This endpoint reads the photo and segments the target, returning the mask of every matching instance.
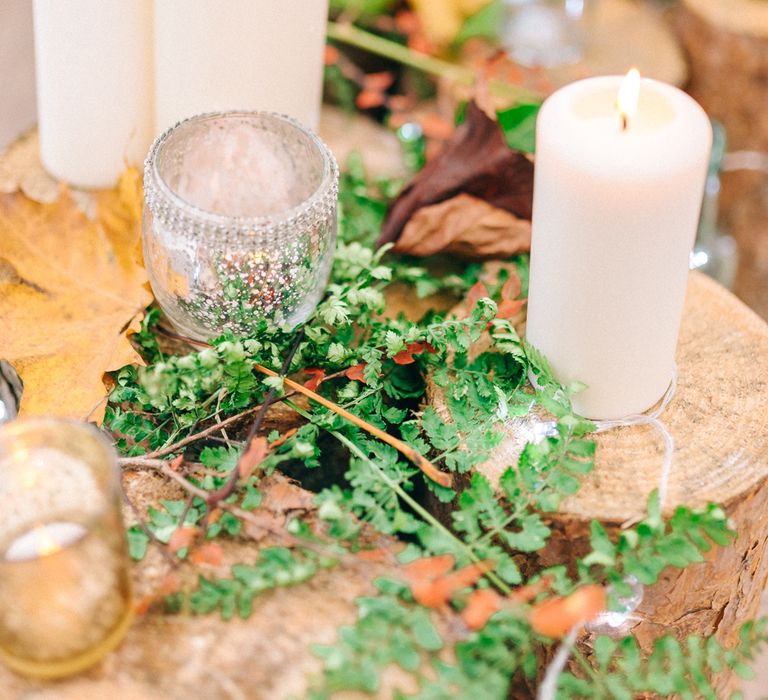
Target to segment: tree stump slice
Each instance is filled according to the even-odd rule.
[[[768,575],[768,557],[764,557],[768,531],[768,327],[758,316],[716,282],[699,273],[691,273],[677,353],[678,392],[661,418],[675,440],[674,460],[664,512],[669,516],[677,505],[702,506],[709,502],[721,503],[739,536],[730,547],[715,547],[705,556],[706,561],[683,570],[666,569],[655,586],[646,589],[642,604],[632,619],[631,629],[645,649],[661,634],[670,633],[682,638],[689,634],[716,635],[724,644],[735,645],[740,624],[756,616]],[[659,485],[664,446],[654,427],[636,425],[598,434],[595,467],[577,494],[564,500],[558,512],[545,517],[553,532],[546,548],[527,558],[531,569],[571,562],[589,551],[589,524],[592,519],[601,521],[610,533],[617,534],[623,522],[644,512],[649,493]],[[474,467],[496,487],[506,467],[516,464],[532,422],[547,418],[533,415],[509,420],[509,437],[493,452],[487,462]],[[430,401],[445,416],[444,399],[438,387],[430,386]],[[716,682],[720,694],[730,689],[735,681],[724,673]]]
[[[269,591],[255,598],[251,618],[223,621],[217,612],[209,615],[165,614],[153,608],[145,615],[137,617],[121,646],[94,668],[78,676],[58,682],[31,681],[14,675],[0,663],[0,697],[4,700],[184,700],[191,698],[214,700],[280,700],[291,696],[304,697],[309,677],[322,673],[321,661],[312,654],[312,644],[334,644],[340,626],[353,623],[357,614],[354,601],[358,596],[374,594],[373,580],[380,575],[396,575],[394,565],[359,559],[320,572],[303,584]],[[313,494],[277,473],[263,481],[264,503],[255,511],[281,529],[288,513],[299,513],[311,523],[314,515]],[[184,583],[193,583],[198,575],[227,577],[232,563],[252,563],[261,547],[280,544],[267,535],[257,541],[247,537],[217,539],[224,547],[224,563],[221,567],[182,565],[178,571]],[[164,499],[181,499],[184,493],[164,477],[149,472],[131,472],[126,479],[127,494],[141,510]],[[136,601],[156,591],[170,568],[151,544],[146,557],[132,567]],[[386,671],[378,698],[390,698],[395,687],[416,691],[411,677],[395,668]],[[371,533],[371,546],[387,547],[394,541]],[[445,639],[456,637],[440,620],[436,620]],[[346,693],[344,699],[370,699],[370,694]]]
[[[681,0],[676,23],[679,35],[689,57],[691,79],[688,91],[712,117],[724,124],[729,151],[747,150],[768,154],[768,120],[764,119],[768,102],[768,4],[763,0]],[[735,236],[739,249],[739,262],[735,284],[735,292],[762,316],[768,320],[768,173],[757,170],[739,170],[724,173],[722,179],[721,212],[726,229]]]

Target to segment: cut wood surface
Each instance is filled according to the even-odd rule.
[[[368,560],[351,560],[321,572],[304,584],[272,590],[256,598],[251,618],[223,621],[217,613],[201,616],[163,614],[155,608],[137,618],[121,646],[96,667],[82,675],[57,683],[30,682],[13,674],[0,664],[0,699],[5,700],[184,700],[195,697],[211,700],[280,700],[289,696],[304,697],[308,677],[321,672],[321,663],[312,653],[312,644],[331,644],[336,640],[339,626],[353,623],[356,616],[355,598],[374,593],[372,582],[377,576],[393,572],[393,566]],[[314,513],[313,495],[281,475],[274,475],[263,482],[264,503],[254,512],[282,530],[289,513],[311,519]],[[260,547],[282,544],[266,532],[263,539],[216,540],[224,544],[224,562],[220,567],[183,565],[178,574],[187,583],[193,583],[199,574],[228,576],[231,563],[253,563]],[[128,496],[143,510],[148,505],[158,506],[162,499],[182,498],[182,492],[160,476],[146,472],[129,473],[126,480]],[[151,545],[147,557],[132,569],[136,600],[157,592],[170,567]],[[415,690],[407,675],[393,670],[385,676],[379,698],[390,698],[394,686]],[[368,694],[346,693],[343,698],[372,698]],[[371,544],[385,546],[393,542],[382,537]]]
[[[665,512],[670,515],[677,505],[700,506],[712,501],[723,505],[739,537],[730,547],[712,549],[705,562],[680,570],[667,568],[656,585],[647,589],[631,629],[645,647],[663,633],[716,635],[724,643],[735,644],[739,625],[756,616],[768,573],[768,560],[765,556],[768,529],[768,325],[717,283],[699,273],[691,273],[677,355],[679,377],[676,395],[661,418],[676,442]],[[589,551],[589,524],[592,519],[600,520],[615,535],[623,522],[642,513],[650,492],[659,486],[663,449],[660,437],[652,427],[625,427],[598,435],[595,468],[576,495],[564,500],[558,513],[547,516],[553,532],[547,547],[530,560],[531,567],[568,563]],[[531,432],[531,425],[546,416],[531,416],[509,421],[509,436],[486,462],[475,467],[495,485],[508,465],[514,465]],[[430,397],[437,410],[444,410],[444,398],[437,387],[431,386]],[[725,676],[717,681],[721,693],[730,688],[734,679]]]

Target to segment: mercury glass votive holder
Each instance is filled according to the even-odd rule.
[[[98,430],[88,424],[53,418],[18,419],[0,426],[0,659],[12,670],[26,676],[51,679],[73,675],[94,664],[119,643],[130,625],[132,610],[128,555],[121,514],[119,476],[114,449]]]
[[[167,130],[154,143],[145,162],[144,184],[145,198],[143,234],[145,263],[154,294],[169,320],[184,334],[197,339],[209,339],[227,330],[248,336],[262,319],[288,329],[307,319],[323,295],[331,269],[337,228],[338,166],[328,147],[312,132],[290,117],[263,112],[228,112],[197,115]]]

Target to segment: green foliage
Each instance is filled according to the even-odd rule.
[[[495,42],[498,38],[499,30],[502,26],[505,9],[504,0],[493,0],[466,19],[454,40],[454,44],[459,46],[472,38],[481,38]]]
[[[507,697],[510,678],[520,673],[530,679],[536,675],[537,661],[530,629],[525,621],[508,612],[497,613],[482,630],[471,634],[454,648],[455,659],[449,663],[440,654],[445,645],[438,629],[427,610],[413,603],[407,588],[398,582],[380,579],[377,583],[381,593],[377,596],[358,599],[358,618],[355,625],[339,629],[339,642],[331,646],[317,647],[315,651],[324,663],[324,676],[316,680],[307,696],[309,700],[326,700],[341,690],[357,690],[370,693],[381,691],[381,673],[390,666],[396,666],[405,671],[418,688],[417,693],[406,696],[420,700],[440,700],[451,697],[462,698],[480,694],[491,699],[503,700]],[[395,690],[391,697],[406,697]]]
[[[753,660],[757,648],[768,640],[768,619],[745,624],[740,631],[740,642],[735,649],[724,649],[714,637],[704,640],[693,635],[681,642],[669,636],[655,640],[650,655],[643,655],[636,638],[627,637],[619,641],[603,636],[595,640],[594,666],[582,678],[566,672],[560,676],[558,697],[591,700],[630,700],[641,693],[655,693],[663,697],[673,696],[688,700],[699,698],[717,700],[718,696],[710,681],[711,675],[730,668],[743,678],[751,678],[752,674],[747,662]]]
[[[319,646],[314,650],[324,661],[325,675],[319,686],[312,690],[307,697],[317,700],[330,697],[332,693],[341,690],[356,690],[373,693],[380,689],[380,673],[389,666],[394,664],[413,674],[418,673],[426,657],[438,658],[434,654],[443,648],[443,641],[427,610],[416,605],[407,603],[395,596],[383,594],[378,596],[358,598],[358,620],[354,626],[342,627],[339,631],[340,643],[332,646]]]
[[[365,525],[408,542],[402,560],[441,554],[453,554],[457,568],[488,559],[495,564],[477,585],[505,593],[529,583],[520,568],[521,555],[545,548],[550,532],[542,514],[556,510],[562,498],[575,493],[594,462],[593,424],[572,413],[571,397],[581,386],[560,387],[544,357],[521,340],[511,322],[496,315],[507,272],[488,286],[489,298],[479,300],[465,318],[446,317],[432,310],[420,319],[386,316],[385,289],[397,282],[423,298],[442,291],[462,296],[478,281],[479,264],[447,275],[433,274],[428,263],[394,256],[387,248],[373,249],[389,201],[401,183],[367,181],[359,157],[353,156],[341,183],[339,241],[328,291],[307,324],[289,372],[299,379],[323,378],[316,391],[372,425],[401,438],[439,468],[468,482],[460,494],[432,482],[399,453],[318,404],[300,405],[285,400],[306,421],[294,434],[269,434],[268,442],[280,441],[253,475],[242,481],[226,503],[251,511],[263,502],[259,479],[289,461],[294,474],[320,466],[327,434],[344,446],[343,478],[315,496],[323,540],[306,524],[294,519],[288,527],[299,547],[262,549],[255,564],[233,566],[231,578],[201,579],[196,590],[172,596],[171,608],[247,617],[257,595],[274,587],[299,584],[358,548]],[[404,583],[380,581],[380,594],[360,600],[358,622],[340,631],[338,643],[318,650],[325,672],[313,685],[312,698],[324,698],[339,690],[376,691],[385,668],[395,664],[413,676],[420,700],[481,695],[505,699],[512,678],[536,677],[538,652],[553,641],[536,636],[527,623],[528,604],[502,607],[480,631],[467,632],[453,648],[452,662],[440,654],[447,644],[430,611],[416,603]],[[252,369],[255,362],[278,371],[295,336],[262,323],[251,339],[222,336],[209,348],[183,356],[162,354],[153,331],[158,315],[152,312],[135,340],[148,362],[147,368],[126,367],[116,373],[106,420],[123,454],[136,455],[171,445],[212,422],[260,404],[271,384],[282,390],[282,380],[265,380]],[[699,561],[712,544],[727,545],[732,536],[722,510],[714,506],[696,510],[681,507],[665,522],[656,494],[649,499],[647,518],[611,537],[599,523],[592,523],[591,551],[570,574],[563,566],[546,570],[553,591],[565,594],[585,583],[609,583],[617,598],[627,593],[627,576],[652,585],[666,566],[683,567]],[[765,635],[762,626],[750,628],[738,650],[723,650],[710,640],[690,640],[684,645],[662,640],[647,660],[642,658],[633,641],[599,641],[597,668],[583,677],[562,676],[562,697],[627,697],[641,691],[707,695],[706,672],[727,664],[739,669]],[[189,448],[206,470],[189,480],[208,492],[221,488],[239,458],[242,447],[208,442]],[[167,542],[181,524],[203,526],[206,505],[196,497],[187,511],[185,500],[167,501],[148,512],[147,527],[160,542]],[[508,465],[495,484],[472,470],[500,444],[512,425],[529,440],[517,462]],[[533,108],[523,105],[504,117],[508,139],[530,139]],[[226,511],[205,529],[207,538],[240,535],[243,523]],[[438,521],[423,505],[425,491],[451,506],[450,527]],[[129,551],[136,560],[144,556],[150,539],[138,525],[128,529]],[[443,391],[444,401],[424,408],[426,376]],[[526,289],[529,263],[522,257],[512,261]],[[466,590],[450,602],[457,613],[466,602]],[[535,395],[525,390],[528,376],[537,378]]]
[[[187,609],[194,614],[207,614],[218,610],[224,619],[229,619],[236,614],[243,618],[249,617],[253,609],[254,598],[264,592],[275,588],[295,585],[311,579],[319,569],[333,565],[334,559],[322,558],[307,550],[296,551],[283,547],[262,548],[254,565],[233,565],[231,578],[207,579],[201,576],[198,588],[189,594],[176,593],[168,603],[175,609]]]
[[[505,139],[510,148],[533,154],[535,148],[535,127],[538,114],[541,105],[537,103],[522,103],[497,113],[498,122],[504,133]]]
[[[736,535],[729,527],[722,508],[711,504],[704,508],[695,510],[682,506],[678,507],[669,521],[665,521],[661,514],[658,494],[655,490],[648,499],[648,516],[634,528],[622,530],[616,543],[612,542],[602,525],[596,521],[591,522],[591,541],[592,551],[580,563],[584,570],[594,567],[599,569],[603,578],[607,577],[618,584],[623,577],[630,576],[648,586],[656,582],[660,573],[668,566],[682,568],[704,560],[703,554],[710,550],[713,542],[722,546],[727,546]]]

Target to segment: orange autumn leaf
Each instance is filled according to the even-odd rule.
[[[419,118],[419,123],[425,136],[429,138],[441,140],[447,140],[453,134],[455,127],[451,121],[435,113],[430,113]]]
[[[169,572],[161,581],[156,591],[145,595],[136,603],[134,610],[138,616],[142,616],[146,614],[154,603],[164,598],[177,592],[181,589],[181,580],[176,572]]]
[[[524,303],[524,300],[502,300],[497,307],[496,317],[502,319],[508,319],[513,317],[519,313]]]
[[[407,34],[417,31],[420,27],[420,23],[417,16],[413,12],[406,10],[400,10],[395,15],[395,27],[397,31]]]
[[[466,297],[466,302],[469,309],[474,309],[480,298],[490,298],[490,294],[486,286],[482,281],[477,281],[470,289]]]
[[[363,89],[358,94],[355,100],[355,103],[358,108],[362,110],[378,107],[384,104],[386,98],[383,92],[375,90]]]
[[[448,554],[425,558],[417,559],[405,565],[402,569],[404,574],[409,580],[414,581],[422,579],[427,579],[431,580],[439,576],[445,575],[453,568],[455,561],[454,557]]]
[[[189,547],[197,535],[199,530],[196,527],[188,526],[177,527],[172,534],[168,543],[169,549],[173,552],[177,552],[182,549]]]
[[[2,354],[15,368],[25,385],[20,408],[21,415],[48,414],[99,421],[103,420],[106,391],[103,381],[104,373],[141,361],[127,337],[139,328],[144,309],[152,300],[138,251],[141,198],[140,177],[135,169],[124,174],[118,189],[93,194],[97,214],[93,221],[80,210],[66,187],[53,204],[39,204],[19,192],[0,194],[0,318],[2,322]]]
[[[530,613],[529,620],[533,629],[540,634],[550,637],[559,638],[565,635],[576,625],[587,622],[606,609],[607,601],[605,590],[601,585],[589,585],[583,587],[566,597],[553,597],[533,606]]]
[[[452,574],[448,575],[442,579],[444,586],[451,590],[451,594],[460,589],[474,584],[486,573],[495,567],[495,563],[489,559],[463,567]]]
[[[305,374],[311,375],[310,379],[304,382],[304,386],[311,391],[316,391],[319,385],[325,378],[326,373],[325,369],[313,368],[304,369]]]
[[[452,573],[448,573],[455,562],[451,555],[444,556],[414,561],[406,567],[405,574],[410,583],[411,591],[416,601],[425,607],[438,608],[446,605],[457,591],[472,585],[478,581],[485,573],[493,568],[493,562],[485,561],[469,565]]]
[[[527,603],[533,600],[536,596],[550,588],[553,582],[552,577],[546,576],[534,583],[521,586],[512,591],[508,596],[509,600],[516,603]]]
[[[512,318],[520,312],[526,300],[517,299],[521,291],[522,284],[520,279],[516,272],[512,271],[510,276],[504,284],[501,291],[501,299],[497,309],[497,317],[504,319]]]
[[[518,275],[515,271],[511,271],[509,277],[502,287],[501,294],[502,300],[516,300],[521,291],[522,285],[521,281]]]
[[[379,92],[381,92],[389,88],[394,83],[394,75],[390,72],[384,71],[380,72],[367,74],[363,77],[363,88],[369,90]]]
[[[238,467],[240,478],[245,479],[249,477],[266,456],[269,450],[267,439],[261,435],[253,439],[247,449],[241,456],[238,461]]]
[[[291,428],[275,440],[269,444],[269,449],[275,449],[283,444],[291,437],[297,432],[298,428]]]
[[[337,63],[339,59],[339,50],[335,47],[326,43],[324,55],[324,65],[333,65]]]
[[[407,345],[405,349],[399,352],[392,357],[393,361],[397,364],[402,365],[412,364],[415,361],[413,357],[426,351],[432,353],[436,352],[435,348],[430,343],[422,342],[415,342]]]
[[[137,616],[141,617],[147,614],[151,606],[158,598],[153,594],[146,594],[136,602],[134,607],[134,611]]]
[[[176,457],[169,462],[168,465],[169,468],[174,471],[179,471],[183,463],[184,459],[183,453]]]
[[[161,581],[158,592],[162,596],[167,596],[179,591],[181,587],[181,580],[176,572],[170,572]]]
[[[366,384],[366,380],[364,376],[364,370],[367,363],[363,362],[346,369],[345,376],[349,379],[355,381],[360,381]]]
[[[472,592],[462,613],[462,618],[469,628],[473,630],[477,630],[482,629],[493,614],[502,608],[502,599],[496,592],[491,589],[486,588],[484,589],[478,589]]]
[[[393,553],[390,548],[380,547],[380,548],[361,550],[356,553],[356,557],[364,561],[377,562],[386,562],[391,561],[393,557]]]
[[[220,544],[213,542],[207,542],[192,550],[189,556],[191,562],[198,565],[205,564],[213,566],[220,566],[223,562],[223,550]]]

